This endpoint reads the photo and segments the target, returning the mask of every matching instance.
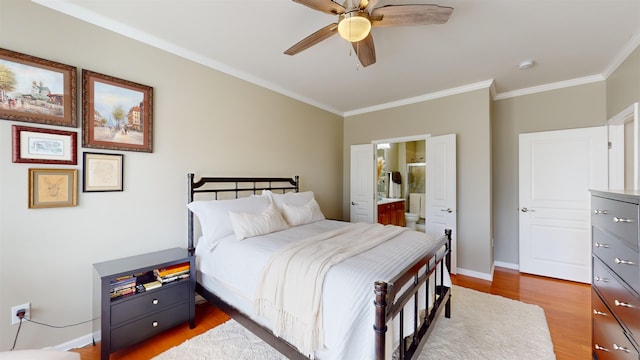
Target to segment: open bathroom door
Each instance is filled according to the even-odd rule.
[[[359,222],[374,223],[374,198],[375,194],[374,189],[374,144],[363,144],[361,145],[352,145],[351,149],[350,190],[350,222]]]
[[[427,233],[435,237],[441,236],[445,229],[452,229],[451,266],[450,273],[457,273],[456,241],[457,235],[456,186],[456,134],[450,134],[441,136],[429,137],[426,142],[426,208],[425,229]]]

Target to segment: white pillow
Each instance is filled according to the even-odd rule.
[[[242,240],[246,238],[263,235],[282,230],[287,229],[289,226],[275,206],[272,204],[264,211],[258,214],[242,212],[229,212],[230,217],[234,231],[238,239]]]
[[[319,205],[315,199],[311,199],[307,204],[300,206],[290,205],[286,203],[283,204],[283,213],[284,217],[290,226],[296,226],[311,223],[325,219],[325,217],[320,209]]]
[[[234,232],[229,213],[231,211],[237,212],[260,213],[267,209],[271,204],[268,198],[253,195],[253,196],[227,200],[194,201],[188,204],[188,208],[198,217],[202,230],[202,234],[211,251],[223,237],[233,234]]]
[[[314,194],[312,191],[300,192],[289,192],[284,194],[278,193],[274,193],[268,190],[264,190],[261,196],[265,196],[271,199],[272,203],[279,209],[277,210],[283,211],[283,204],[291,205],[296,206],[302,206],[307,204],[314,198]]]

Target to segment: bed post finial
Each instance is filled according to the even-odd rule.
[[[374,325],[375,337],[375,360],[383,360],[385,357],[385,340],[387,328],[386,323],[386,317],[387,297],[388,285],[386,282],[378,281],[375,284],[375,298],[374,302],[375,308],[375,321]]]

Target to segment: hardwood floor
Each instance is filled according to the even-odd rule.
[[[580,360],[591,359],[590,285],[522,274],[517,271],[501,268],[496,268],[492,282],[461,275],[452,276],[452,282],[457,285],[541,306],[545,312],[556,354],[558,360]],[[132,347],[111,354],[111,360],[126,359],[149,359],[169,349],[226,321],[230,317],[208,303],[196,305],[196,328],[190,330],[187,325],[182,325]],[[89,346],[72,351],[80,353],[82,360],[100,359],[100,348],[99,343],[95,346]]]

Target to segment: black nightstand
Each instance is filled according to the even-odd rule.
[[[186,249],[174,248],[161,251],[118,259],[94,264],[94,325],[94,332],[101,331],[101,360],[107,360],[112,352],[139,342],[177,325],[188,321],[191,329],[195,327],[195,257],[189,255]],[[186,263],[190,264],[188,271],[175,279],[150,290],[144,290],[140,285],[156,280],[154,271]]]

